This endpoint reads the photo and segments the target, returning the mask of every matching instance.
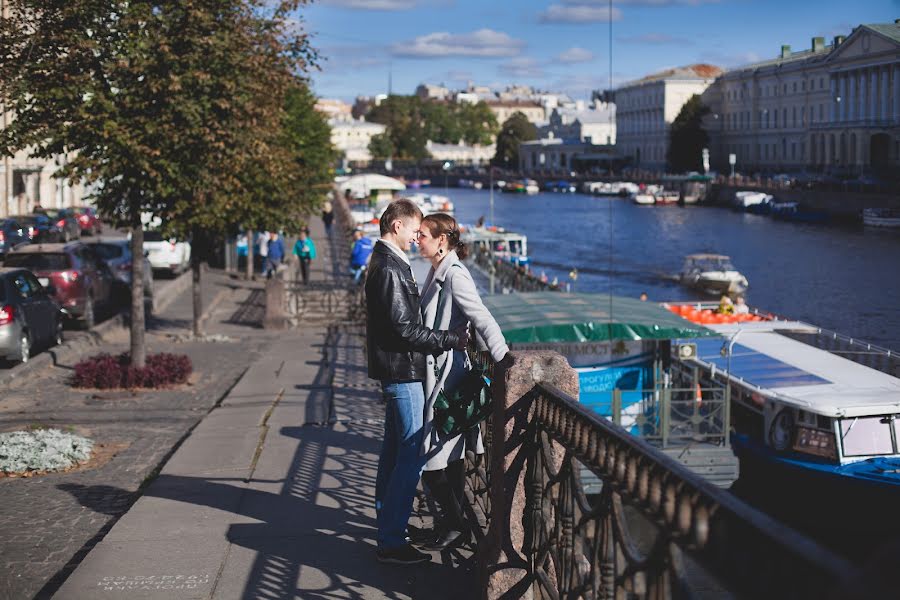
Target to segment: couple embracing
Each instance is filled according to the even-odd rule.
[[[464,459],[466,449],[483,453],[479,431],[445,439],[433,425],[435,400],[440,392],[450,393],[472,367],[465,352],[471,322],[497,362],[507,358],[508,348],[498,325],[484,306],[469,271],[461,262],[467,251],[454,218],[440,213],[424,217],[418,206],[404,198],[391,203],[380,218],[380,238],[374,248],[366,281],[368,376],[381,382],[386,407],[384,438],[376,479],[377,559],[384,563],[413,564],[430,560],[430,556],[414,548],[408,541],[406,530],[420,476],[442,511],[432,539],[423,548],[438,551],[465,538],[469,534],[463,514]],[[421,255],[433,263],[420,294],[406,253],[415,242]]]

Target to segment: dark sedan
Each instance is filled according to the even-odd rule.
[[[27,270],[16,268],[1,268],[0,273],[0,358],[15,363],[27,362],[35,349],[49,347],[63,342],[63,315],[58,304],[53,300],[52,295],[55,291],[52,287],[45,287],[40,284],[36,276]]]
[[[131,242],[126,238],[103,237],[88,243],[98,257],[104,260],[115,278],[117,285],[117,291],[124,304],[130,303],[130,294],[132,278],[132,261]],[[153,273],[151,265],[145,254],[143,261],[143,293],[148,313],[152,313],[153,307]]]
[[[34,214],[30,215],[21,215],[9,217],[19,223],[27,233],[29,238],[32,243],[53,243],[63,241],[63,234],[59,227],[45,214]]]
[[[69,209],[45,209],[44,212],[62,233],[62,242],[67,243],[70,241],[80,239],[82,230],[76,215]]]
[[[27,230],[17,221],[11,218],[8,218],[0,220],[0,255],[6,255],[17,247],[29,242]]]

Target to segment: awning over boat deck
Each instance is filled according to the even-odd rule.
[[[713,365],[722,372],[731,369],[730,378],[740,384],[785,403],[807,411],[831,417],[846,417],[900,413],[900,379],[821,349],[780,334],[776,328],[801,330],[806,325],[774,321],[763,324],[752,323],[735,338],[730,362],[722,353],[722,346],[729,340],[698,340],[698,361],[708,366]],[[731,332],[725,335],[735,335],[737,330],[730,326]]]
[[[591,342],[614,340],[659,340],[679,338],[698,338],[718,336],[714,331],[687,321],[654,303],[613,296],[610,303],[610,295],[549,292],[532,292],[484,296],[483,301],[498,323],[508,343],[558,343]]]

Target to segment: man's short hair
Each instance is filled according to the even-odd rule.
[[[391,224],[398,219],[418,219],[420,222],[424,216],[418,206],[408,199],[401,198],[390,203],[380,218],[380,232],[382,236],[391,232]]]

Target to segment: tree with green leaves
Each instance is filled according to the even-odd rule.
[[[481,101],[475,104],[465,103],[458,105],[457,115],[462,133],[462,138],[465,143],[472,145],[489,145],[493,143],[500,128],[495,115],[485,102]]]
[[[393,144],[390,134],[387,132],[379,134],[373,136],[369,144],[368,149],[374,159],[385,160],[396,155],[396,149]]]
[[[199,333],[199,269],[211,243],[239,223],[274,223],[279,209],[300,214],[291,185],[304,179],[297,171],[297,158],[282,132],[289,93],[315,56],[304,34],[295,30],[289,17],[302,0],[189,0],[173,3],[148,0],[8,0],[8,16],[0,21],[0,102],[15,115],[10,125],[0,133],[0,155],[26,148],[35,156],[71,155],[59,175],[89,184],[100,214],[115,224],[131,228],[134,274],[142,271],[143,250],[142,215],[161,218],[164,233],[192,237],[195,298],[194,332]],[[131,358],[136,367],[144,365],[142,279],[135,276],[132,289]]]
[[[667,165],[670,172],[702,171],[703,167],[702,158],[702,150],[709,145],[709,136],[703,127],[703,117],[710,113],[710,108],[702,104],[700,96],[695,93],[684,105],[669,129],[669,147],[667,153]]]
[[[408,96],[392,95],[373,108],[367,116],[368,121],[382,124],[387,127],[386,135],[390,138],[391,146],[395,153],[394,158],[406,160],[420,160],[429,156],[425,146],[428,139],[423,101],[418,96]],[[376,149],[383,150],[387,147],[382,145]]]
[[[517,170],[519,161],[519,145],[523,142],[537,139],[537,129],[522,112],[516,111],[503,124],[497,138],[495,155],[492,164],[509,170]]]

